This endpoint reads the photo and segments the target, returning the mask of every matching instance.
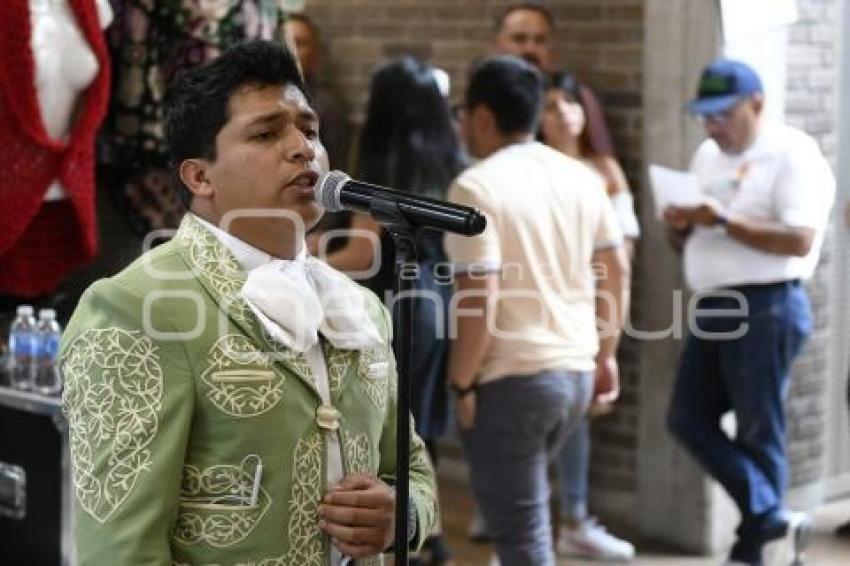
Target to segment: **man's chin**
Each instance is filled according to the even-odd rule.
[[[521,57],[529,63],[538,68],[542,68],[542,62],[538,59],[536,55],[530,54],[525,54]]]
[[[325,213],[325,209],[315,201],[311,201],[303,206],[299,212],[303,220],[306,231],[310,230],[317,225]]]
[[[732,147],[728,140],[714,136],[712,136],[713,141],[715,142],[722,152],[727,153],[731,153]]]
[[[737,145],[730,143],[723,143],[717,142],[722,152],[728,155],[736,155],[741,154],[745,149],[737,146]]]

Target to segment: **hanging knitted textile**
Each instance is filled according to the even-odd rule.
[[[52,292],[69,272],[92,260],[96,252],[94,154],[95,136],[108,106],[110,65],[106,45],[95,4],[92,0],[67,0],[83,35],[99,63],[99,71],[95,79],[81,95],[74,125],[67,140],[52,139],[47,133],[41,116],[35,79],[35,63],[31,48],[30,6],[28,0],[3,0],[0,4],[0,292],[25,297],[34,297]],[[51,184],[58,180],[68,196],[62,201],[45,202],[44,197]]]

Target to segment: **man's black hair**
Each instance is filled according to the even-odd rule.
[[[485,59],[474,68],[466,94],[466,107],[471,110],[483,103],[494,115],[498,128],[502,134],[530,133],[536,131],[543,99],[544,85],[543,77],[536,67],[518,57],[510,56],[496,56]]]
[[[499,32],[502,28],[507,18],[516,11],[527,10],[536,12],[543,16],[551,30],[555,30],[555,24],[553,14],[544,6],[535,2],[524,2],[510,5],[501,10],[497,15],[494,21],[494,31]]]
[[[169,163],[179,188],[181,199],[188,209],[193,195],[177,175],[180,164],[187,159],[200,158],[216,160],[216,136],[229,119],[229,102],[233,94],[243,85],[272,86],[294,85],[308,96],[294,57],[288,49],[279,43],[256,40],[239,44],[208,63],[188,70],[178,77],[170,87],[165,99],[164,110],[165,114],[164,131],[169,153]]]

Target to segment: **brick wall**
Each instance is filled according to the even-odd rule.
[[[417,55],[446,70],[451,75],[453,100],[459,100],[465,87],[468,69],[475,59],[487,54],[492,40],[494,13],[511,2],[503,0],[478,0],[467,2],[442,0],[308,0],[306,11],[315,19],[322,33],[327,75],[331,76],[351,103],[354,122],[361,123],[371,69],[388,58],[406,53]],[[604,107],[619,157],[634,188],[641,177],[641,75],[643,51],[643,0],[553,0],[541,2],[551,10],[556,21],[555,53],[558,67],[571,70],[598,94]],[[592,492],[605,495],[604,499],[594,498],[602,508],[609,501],[634,494],[636,487],[637,349],[635,344],[626,344],[622,351],[623,397],[616,412],[598,421],[594,427]]]
[[[786,119],[788,123],[805,131],[816,138],[825,154],[834,165],[837,158],[837,110],[838,100],[836,91],[839,53],[838,22],[840,15],[839,0],[798,0],[800,19],[791,29],[789,50],[787,98],[786,103]]]
[[[371,70],[388,58],[402,54],[414,54],[446,70],[452,78],[452,97],[457,101],[465,88],[467,73],[472,62],[487,53],[491,43],[494,15],[503,7],[513,2],[503,0],[479,0],[465,3],[447,0],[308,0],[306,10],[316,21],[321,30],[326,67],[325,71],[347,96],[352,105],[354,122],[361,123]],[[640,75],[642,51],[642,0],[550,0],[539,2],[550,8],[556,20],[557,31],[555,51],[559,66],[573,70],[602,96],[621,157],[632,175],[638,175],[640,120]]]
[[[838,24],[840,9],[838,0],[798,0],[800,19],[792,28],[790,35],[786,113],[786,122],[805,131],[816,138],[828,159],[835,165],[837,157],[837,85],[839,47]],[[788,448],[792,469],[791,487],[805,485],[823,477],[825,441],[825,390],[828,377],[827,362],[831,314],[838,312],[830,302],[830,266],[836,253],[850,253],[835,246],[830,237],[825,244],[821,262],[815,277],[808,286],[815,316],[816,328],[812,338],[795,365],[787,409],[788,425]]]

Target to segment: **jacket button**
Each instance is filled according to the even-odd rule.
[[[339,429],[340,414],[338,410],[332,406],[322,404],[324,405],[319,406],[316,412],[316,421],[319,428],[328,431],[335,431]]]

